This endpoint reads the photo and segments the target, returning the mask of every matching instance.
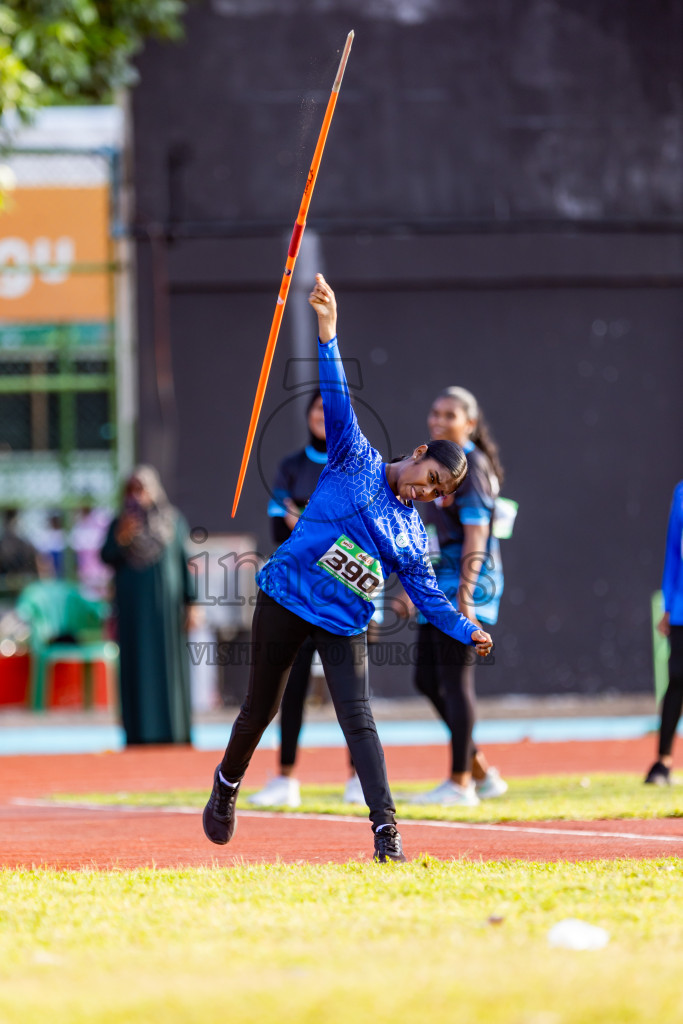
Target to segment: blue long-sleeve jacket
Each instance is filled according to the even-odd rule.
[[[396,572],[411,599],[429,621],[449,635],[467,644],[477,627],[453,607],[438,586],[427,552],[427,535],[416,508],[402,504],[389,488],[382,458],[363,435],[351,405],[345,374],[335,338],[327,344],[319,343],[320,386],[324,407],[328,460],[313,494],[290,538],[276,550],[258,575],[258,583],[273,599],[306,620],[339,635],[356,635],[365,629],[375,609],[371,598],[379,593],[388,574]]]
[[[666,551],[662,583],[665,610],[669,612],[671,625],[683,625],[683,480],[676,487],[674,491],[667,532]]]

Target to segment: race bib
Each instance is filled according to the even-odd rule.
[[[375,597],[384,584],[380,559],[366,553],[350,538],[342,534],[316,564],[338,580],[364,600],[369,601]]]

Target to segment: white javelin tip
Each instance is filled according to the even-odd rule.
[[[348,34],[342,54],[337,74],[332,89],[335,92],[339,92],[343,76],[355,33],[353,29]]]

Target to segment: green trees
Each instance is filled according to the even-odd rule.
[[[0,5],[0,114],[15,110],[23,118],[39,106],[56,103],[107,102],[117,88],[134,83],[136,73],[131,61],[148,37],[174,39],[182,34],[181,18],[186,6],[185,0],[4,0]]]

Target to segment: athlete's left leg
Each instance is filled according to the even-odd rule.
[[[385,760],[369,701],[369,688],[367,672],[367,639],[365,633],[350,637],[333,634],[320,628],[314,628],[312,635],[322,662],[333,703],[360,781],[374,827],[395,823],[395,808],[388,783]]]
[[[227,782],[240,782],[265,729],[277,713],[285,686],[288,672],[298,651],[310,630],[310,624],[276,602],[263,591],[259,591],[252,623],[251,666],[248,690],[238,716],[234,723],[229,742],[222,760],[221,771]]]

